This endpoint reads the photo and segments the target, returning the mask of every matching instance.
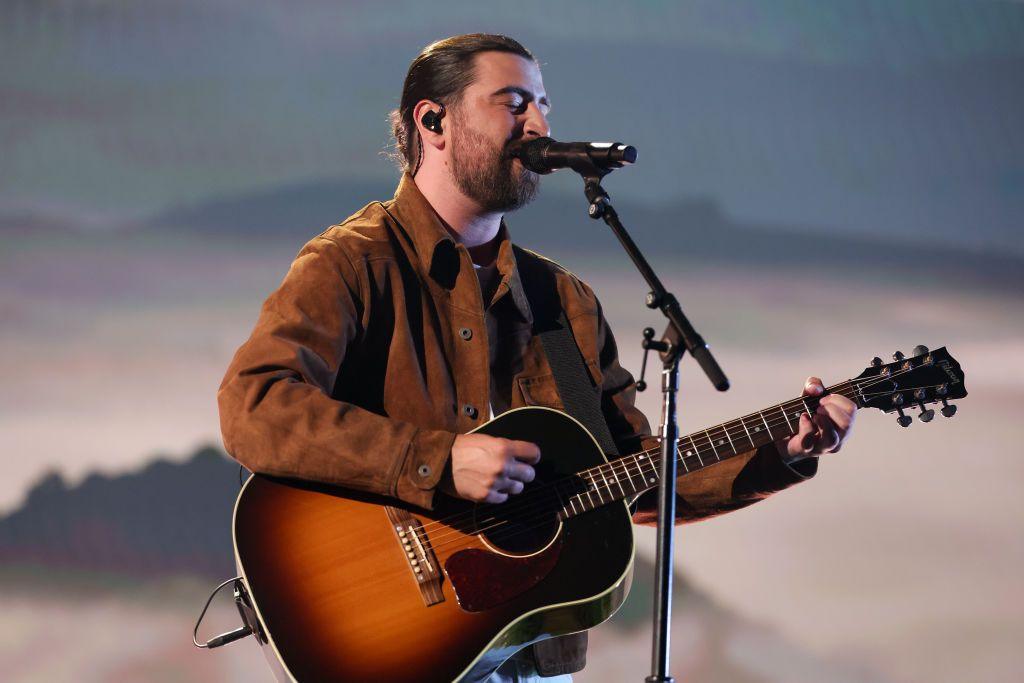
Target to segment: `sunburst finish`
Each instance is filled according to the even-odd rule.
[[[440,566],[448,569],[442,584],[444,600],[428,607],[384,508],[396,501],[345,490],[255,476],[248,481],[236,505],[234,527],[236,557],[269,642],[265,645],[283,666],[285,678],[301,681],[442,681],[483,679],[522,646],[547,637],[587,629],[608,618],[626,598],[634,550],[628,511],[621,501],[565,520],[542,518],[532,508],[519,509],[520,534],[476,534],[481,510],[454,500],[432,512],[408,509],[423,524]],[[543,454],[534,488],[606,461],[590,434],[568,415],[541,408],[523,408],[503,414],[477,432],[537,442]],[[470,582],[476,596],[495,595],[494,605],[460,604],[452,579],[467,586],[463,599],[469,604]],[[458,515],[455,525],[444,521]]]

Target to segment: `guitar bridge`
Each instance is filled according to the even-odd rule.
[[[417,583],[426,607],[445,601],[441,586],[443,574],[430,544],[429,539],[420,522],[407,511],[399,508],[387,506],[386,510],[396,539],[399,543],[408,567]]]

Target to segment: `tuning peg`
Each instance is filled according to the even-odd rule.
[[[897,422],[903,427],[908,427],[912,421],[912,417],[905,415],[902,408],[904,401],[902,393],[896,391],[891,398],[893,404],[896,408],[899,415]]]
[[[926,397],[926,391],[923,389],[917,389],[914,393],[914,397],[918,406],[920,407],[921,411],[918,416],[922,422],[930,422],[934,416],[934,410],[928,409],[925,406],[924,400]]]
[[[904,355],[901,351],[897,350],[893,355],[893,360],[898,362],[903,360],[905,356]]]
[[[956,414],[957,410],[957,406],[953,404],[949,404],[944,397],[942,400],[943,407],[940,411],[943,416],[949,418]]]
[[[881,366],[883,363],[882,359],[876,356],[871,361],[871,365],[876,368]]]
[[[916,357],[917,356],[921,356],[927,354],[929,351],[928,347],[924,345],[916,345],[912,350],[912,355]]]

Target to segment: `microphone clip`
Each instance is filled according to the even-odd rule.
[[[584,176],[584,192],[589,202],[588,215],[591,219],[597,220],[605,217],[607,211],[611,208],[610,197],[604,189],[600,182],[602,177],[611,171],[606,169],[602,175],[594,176]]]

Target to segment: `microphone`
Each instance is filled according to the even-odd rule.
[[[513,149],[512,156],[519,158],[526,168],[538,174],[547,174],[562,168],[571,168],[583,174],[596,173],[602,176],[626,164],[636,163],[637,150],[632,146],[616,142],[558,142],[548,137],[540,137],[524,142]]]

